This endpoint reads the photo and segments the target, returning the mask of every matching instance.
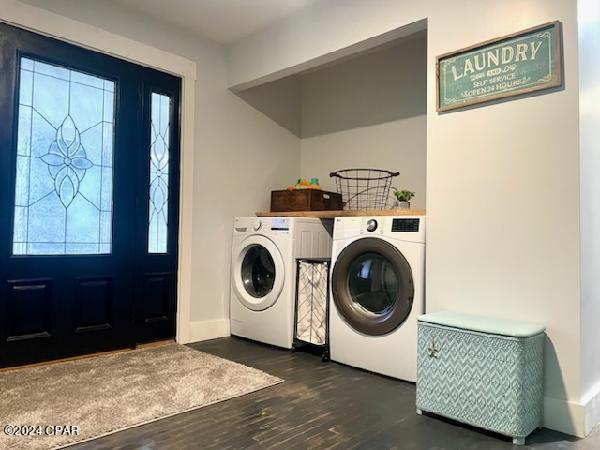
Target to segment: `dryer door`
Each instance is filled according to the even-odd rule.
[[[333,270],[332,281],[333,299],[339,313],[348,324],[357,331],[370,336],[384,335],[398,328],[408,317],[411,312],[414,294],[414,287],[411,267],[400,251],[386,240],[375,238],[362,238],[351,243],[339,254]]]
[[[248,308],[255,311],[265,310],[275,304],[282,290],[285,277],[283,259],[276,245],[269,239],[261,235],[248,236],[241,244],[239,253],[232,260],[232,283],[240,302]]]

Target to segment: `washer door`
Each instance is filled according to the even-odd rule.
[[[283,260],[279,251],[274,243],[266,237],[259,235],[247,237],[241,244],[241,250],[233,260],[232,275],[233,286],[241,303],[251,310],[258,311],[264,310],[275,304],[282,290],[285,275],[284,270]]]
[[[411,267],[400,251],[387,241],[376,238],[364,238],[352,242],[339,254],[333,270],[332,281],[333,299],[339,313],[350,326],[361,333],[372,336],[384,335],[398,328],[408,317],[412,308],[414,289]]]

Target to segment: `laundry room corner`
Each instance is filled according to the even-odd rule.
[[[581,436],[586,435],[581,402],[581,358],[580,327],[579,183],[577,2],[518,1],[514,9],[501,4],[486,5],[486,13],[474,21],[472,3],[462,0],[449,7],[444,2],[387,4],[380,9],[370,8],[365,1],[337,1],[305,9],[292,20],[282,21],[232,46],[228,52],[230,86],[239,89],[304,71],[309,75],[316,65],[329,64],[340,54],[346,56],[358,47],[389,36],[403,27],[427,21],[427,89],[426,186],[428,230],[427,243],[427,311],[448,309],[507,318],[516,317],[547,324],[545,426]],[[518,101],[497,100],[486,106],[471,106],[459,112],[436,112],[436,56],[557,19],[562,23],[564,60],[564,86],[547,93],[525,95]],[[561,212],[561,227],[555,227],[557,202],[566,207]],[[558,196],[547,196],[555,189],[558,179],[562,185]],[[543,280],[557,280],[552,289]],[[551,263],[558,253],[563,263]],[[541,130],[540,123],[553,125]]]

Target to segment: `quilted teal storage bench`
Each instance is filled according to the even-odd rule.
[[[512,437],[515,444],[524,444],[526,438],[532,431],[541,426],[542,417],[545,328],[541,325],[493,319],[449,312],[438,312],[418,317],[417,372],[416,404],[418,413],[424,411],[447,417],[470,425],[487,429]]]

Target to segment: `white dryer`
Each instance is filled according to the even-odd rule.
[[[296,275],[296,258],[325,258],[331,255],[331,237],[333,221],[310,218],[296,218],[284,217],[270,218],[243,217],[235,219],[233,233],[230,314],[231,334],[284,348],[292,348]]]
[[[397,217],[358,217],[336,218],[333,237],[330,312],[330,348],[332,360],[389,376],[409,381],[416,381],[416,357],[417,317],[425,312],[424,286],[425,278],[425,216],[401,216]]]

